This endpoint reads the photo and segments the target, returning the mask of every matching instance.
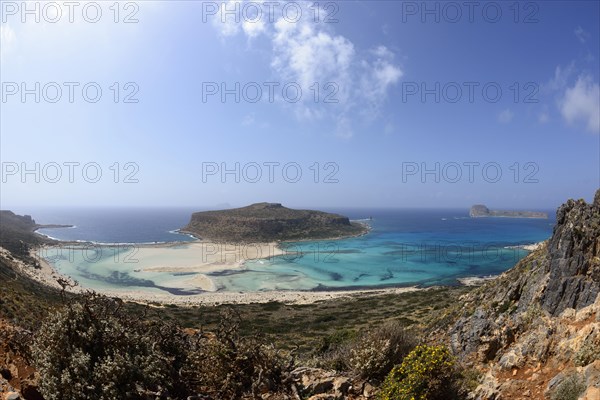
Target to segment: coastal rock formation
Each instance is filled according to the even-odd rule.
[[[557,210],[557,221],[552,237],[539,248],[499,277],[464,297],[464,304],[459,306],[458,318],[449,331],[449,344],[456,355],[481,370],[484,375],[482,383],[478,389],[480,398],[519,398],[526,390],[530,391],[530,398],[541,398],[558,389],[563,382],[576,379],[584,390],[597,390],[600,385],[600,312],[600,189],[591,205],[582,200],[569,200]]]
[[[219,242],[237,243],[287,241],[313,239],[325,239],[354,236],[367,232],[367,227],[357,223],[351,223],[347,217],[341,215],[309,210],[296,210],[287,208],[278,203],[258,203],[246,207],[226,210],[199,212],[193,214],[190,223],[180,231],[206,239]]]
[[[37,246],[43,244],[57,243],[55,241],[41,235],[35,233],[36,230],[42,228],[56,228],[71,227],[71,225],[43,225],[37,224],[31,216],[27,215],[18,215],[8,210],[0,210],[0,246],[10,251],[15,256],[27,261],[31,261],[29,257],[29,250],[31,246]]]
[[[29,253],[29,249],[31,245],[39,245],[48,241],[40,235],[37,235],[33,232],[39,227],[29,215],[19,216],[8,210],[0,210],[0,246],[10,250],[16,257],[27,257]]]
[[[548,218],[548,214],[544,212],[524,211],[493,210],[488,209],[485,205],[479,205],[473,205],[470,210],[469,217],[499,217],[522,218]]]

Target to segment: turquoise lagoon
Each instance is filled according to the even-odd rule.
[[[528,253],[514,246],[539,242],[550,237],[555,219],[468,218],[468,210],[408,210],[330,209],[369,224],[372,229],[367,235],[341,240],[285,243],[281,245],[289,253],[281,256],[248,260],[241,268],[206,272],[219,290],[241,292],[275,290],[337,290],[421,285],[457,284],[457,278],[466,277],[496,275],[511,267]],[[122,242],[141,243],[171,241],[180,243],[150,260],[136,260],[135,248],[127,245],[113,246],[98,245],[84,249],[50,249],[41,254],[61,272],[80,282],[82,286],[95,289],[130,290],[146,290],[152,292],[167,292],[180,295],[201,293],[182,284],[195,274],[171,272],[140,272],[148,263],[166,265],[176,259],[180,262],[190,238],[175,234],[171,231],[185,224],[190,214],[189,210],[137,210],[124,221],[111,215],[101,216],[106,209],[85,214],[57,216],[55,211],[51,222],[40,218],[39,223],[73,223],[78,227],[71,229],[56,229],[42,232],[59,239],[70,240],[91,240],[95,237],[102,237],[106,243]],[[153,227],[140,234],[139,227],[147,225]],[[158,213],[160,224],[148,222],[155,220]]]

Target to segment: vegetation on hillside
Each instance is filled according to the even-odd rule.
[[[351,223],[348,218],[342,215],[310,210],[298,210],[287,208],[278,203],[257,203],[246,207],[225,210],[198,212],[193,214],[189,223],[183,230],[202,238],[219,242],[236,243],[270,242],[279,241],[310,240],[355,236],[366,233],[368,229],[364,224]]]

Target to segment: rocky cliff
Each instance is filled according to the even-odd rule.
[[[40,227],[29,215],[19,216],[8,210],[0,210],[0,246],[10,250],[16,257],[28,257],[30,245],[37,245],[48,242],[45,238],[34,233],[36,229]]]
[[[341,215],[309,210],[296,210],[287,208],[278,203],[258,203],[246,207],[227,210],[199,212],[193,214],[190,223],[181,231],[191,233],[201,238],[221,242],[237,243],[287,241],[313,239],[325,239],[360,235],[367,231],[367,226],[355,223],[351,223],[347,217]]]
[[[496,279],[464,297],[464,304],[457,306],[459,317],[449,330],[449,343],[455,354],[481,371],[485,377],[478,391],[480,399],[548,398],[569,385],[575,393],[579,383],[581,398],[600,400],[600,189],[591,205],[582,200],[569,200],[558,209],[556,225],[551,238],[540,248],[523,259],[513,268]]]

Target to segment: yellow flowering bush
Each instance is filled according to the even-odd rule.
[[[440,346],[418,345],[405,358],[401,364],[393,368],[384,381],[380,395],[381,400],[435,400],[439,399],[450,400],[458,397],[457,374],[454,361],[447,347]]]

